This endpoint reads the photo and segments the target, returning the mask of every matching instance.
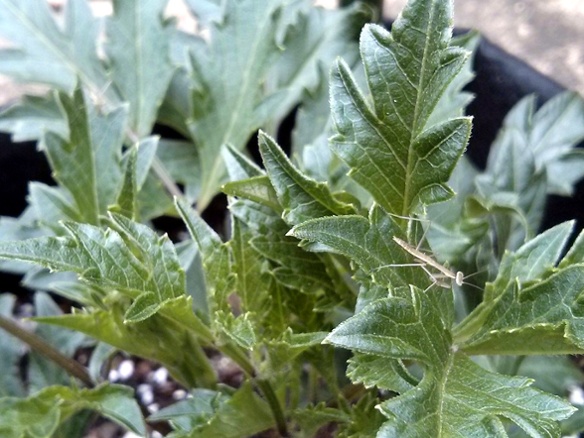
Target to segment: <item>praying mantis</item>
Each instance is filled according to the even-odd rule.
[[[446,277],[451,279],[459,286],[463,286],[465,277],[462,271],[455,272],[442,265],[428,255],[420,251],[398,237],[394,236],[393,238],[394,242],[404,249],[420,262],[419,266],[423,268],[426,272],[434,281],[435,284],[441,284],[434,275],[425,268],[426,264],[434,268],[440,272]]]
[[[426,290],[436,285],[446,288],[450,288],[450,284],[445,283],[443,279],[448,278],[455,284],[460,287],[464,284],[480,289],[478,286],[465,282],[466,279],[477,274],[466,275],[461,271],[455,271],[450,269],[437,261],[429,255],[398,237],[394,235],[392,238],[395,243],[413,257],[416,263],[413,263],[384,265],[384,267],[402,267],[411,266],[420,267],[431,278],[432,284]],[[392,216],[410,221],[415,220],[421,221],[421,219],[416,219],[392,214]],[[431,268],[440,273],[433,272],[427,268]],[[423,233],[425,237],[426,232]]]

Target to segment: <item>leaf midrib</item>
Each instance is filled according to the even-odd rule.
[[[425,41],[421,65],[421,72],[416,89],[416,101],[414,109],[414,116],[412,122],[412,128],[410,133],[404,193],[404,200],[402,207],[401,215],[406,216],[411,213],[412,203],[411,195],[412,186],[411,182],[412,180],[411,176],[416,165],[416,155],[413,150],[413,145],[419,129],[418,124],[421,108],[420,102],[423,94],[423,90],[422,86],[425,82],[426,72],[426,65],[428,57],[429,43],[430,34],[429,29],[433,28],[436,10],[436,1],[431,2],[429,22],[425,34]]]

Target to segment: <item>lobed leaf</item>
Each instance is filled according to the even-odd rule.
[[[453,321],[452,296],[447,292],[422,293],[413,287],[409,296],[397,297],[378,300],[338,326],[324,341],[365,354],[388,359],[413,360],[422,366],[424,373],[420,381],[409,389],[410,383],[403,385],[401,394],[380,404],[379,409],[389,419],[380,429],[377,436],[389,437],[393,436],[416,437],[424,434],[438,437],[507,436],[501,417],[511,420],[532,436],[559,436],[558,421],[568,417],[574,410],[567,402],[529,387],[531,383],[527,378],[509,377],[486,372],[453,346],[450,328]],[[360,380],[391,384],[393,390],[398,389],[396,378],[380,380],[377,369],[359,371]]]
[[[197,201],[199,210],[203,209],[215,194],[224,177],[224,167],[221,157],[221,148],[228,143],[238,150],[243,148],[249,137],[268,117],[277,101],[264,95],[262,86],[272,62],[279,52],[275,39],[277,24],[275,16],[281,5],[281,0],[272,0],[260,3],[248,0],[241,2],[230,0],[222,10],[223,14],[220,25],[214,22],[210,23],[210,36],[208,45],[192,57],[195,79],[198,89],[194,97],[193,112],[189,126],[190,133],[198,148],[201,161],[201,191]]]
[[[487,285],[484,300],[455,330],[458,346],[466,352],[476,354],[549,354],[553,352],[560,354],[581,352],[584,347],[582,340],[581,296],[584,291],[584,267],[580,264],[564,264],[558,269],[554,268],[568,239],[573,224],[568,222],[550,229],[524,245],[516,253],[507,253],[501,263],[499,274],[492,284]]]
[[[331,76],[331,109],[337,133],[332,139],[331,147],[350,167],[349,175],[370,192],[374,199],[389,212],[404,216],[412,214],[419,207],[448,199],[452,194],[446,183],[467,142],[470,132],[470,120],[465,118],[452,119],[429,127],[427,122],[445,89],[464,65],[467,55],[463,49],[449,46],[452,9],[451,2],[414,0],[408,4],[393,25],[391,34],[378,26],[368,24],[362,32],[360,46],[372,103],[368,103],[365,95],[359,89],[346,64],[340,61]]]
[[[326,216],[356,213],[354,207],[338,201],[333,196],[325,183],[319,183],[302,174],[290,161],[274,140],[264,133],[260,131],[259,140],[260,151],[268,175],[276,193],[280,204],[284,210],[282,216],[285,221],[293,226],[310,219]]]
[[[335,9],[315,8],[309,0],[302,0],[294,2],[288,2],[280,15],[280,25],[277,40],[284,50],[271,69],[267,86],[272,90],[284,89],[288,90],[277,107],[278,112],[273,118],[279,121],[292,111],[306,89],[313,89],[319,82],[319,71],[321,67],[328,70],[338,56],[342,56],[351,64],[355,64],[358,59],[357,39],[362,26],[372,19],[372,10],[365,5],[357,2],[347,7]]]
[[[122,216],[111,214],[108,221],[111,228],[104,230],[88,224],[72,223],[63,223],[69,236],[59,237],[44,237],[22,241],[0,243],[0,258],[30,262],[59,272],[70,271],[76,273],[82,281],[110,292],[119,291],[134,299],[139,299],[129,311],[128,320],[141,320],[153,314],[167,300],[184,295],[185,279],[173,246],[166,236],[160,237],[149,227],[135,223]]]

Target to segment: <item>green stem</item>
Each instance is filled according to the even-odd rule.
[[[178,186],[170,175],[165,167],[158,157],[155,157],[152,163],[152,169],[158,177],[163,185],[171,196],[179,199],[183,199],[184,195]]]
[[[275,420],[277,429],[282,437],[288,437],[289,435],[287,428],[286,420],[279,401],[269,381],[262,379],[256,379],[257,386],[263,394],[269,405]],[[256,375],[256,371],[252,364],[243,350],[236,346],[228,344],[221,347],[220,349],[222,353],[230,357],[243,371],[249,378],[254,378]]]
[[[287,428],[286,420],[281,408],[279,401],[270,383],[266,380],[261,379],[257,379],[256,382],[259,388],[262,392],[267,400],[270,407],[274,416],[276,422],[276,426],[279,433],[282,437],[288,437],[289,435]]]
[[[85,367],[84,367],[76,361],[64,355],[36,334],[24,329],[10,319],[0,315],[0,327],[10,334],[17,338],[28,345],[35,351],[54,362],[72,376],[77,378],[87,386],[91,388],[94,384]]]

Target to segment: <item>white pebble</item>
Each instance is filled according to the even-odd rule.
[[[570,388],[570,391],[569,400],[572,404],[577,405],[584,405],[584,391],[581,387],[577,386],[574,386]]]
[[[160,367],[154,372],[153,377],[153,381],[159,384],[166,382],[168,378],[168,371],[165,367]]]
[[[181,400],[187,397],[187,393],[185,390],[181,389],[178,389],[174,391],[172,395],[173,399],[177,400]]]
[[[137,392],[141,399],[143,404],[148,405],[153,402],[154,398],[154,396],[151,385],[147,384],[140,384],[137,388]]]
[[[122,380],[126,380],[130,378],[133,374],[134,372],[134,365],[133,361],[129,360],[125,360],[120,363],[120,364],[118,368],[119,378]]]
[[[108,380],[112,382],[115,382],[119,380],[119,373],[117,370],[113,369],[111,369],[108,374]]]

